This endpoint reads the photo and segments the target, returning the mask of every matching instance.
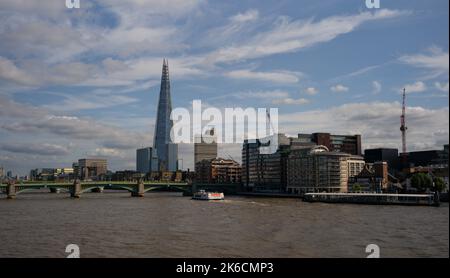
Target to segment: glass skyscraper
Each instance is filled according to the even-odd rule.
[[[174,144],[170,136],[171,130],[173,126],[173,121],[169,118],[172,110],[170,88],[168,61],[164,58],[163,62],[160,93],[157,112],[157,116],[154,136],[154,149],[158,158],[158,169],[161,171],[176,171],[178,167],[177,163],[178,157],[178,148],[176,144]]]

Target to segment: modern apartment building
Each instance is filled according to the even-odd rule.
[[[364,168],[364,161],[362,157],[340,152],[331,151],[325,146],[305,147],[291,150],[287,162],[287,192],[298,194],[308,192],[347,192],[349,177],[357,175]]]

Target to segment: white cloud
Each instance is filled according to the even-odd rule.
[[[313,87],[309,87],[305,89],[305,93],[309,95],[316,95],[318,92],[319,91],[315,88]]]
[[[281,99],[274,99],[272,102],[272,104],[279,105],[302,105],[310,103],[308,102],[310,101],[304,98],[295,99],[291,98],[283,98]]]
[[[418,93],[423,92],[427,90],[427,87],[425,83],[421,81],[418,81],[412,84],[407,84],[403,86],[406,90],[406,92],[407,94],[412,93]]]
[[[379,94],[381,92],[382,88],[382,84],[378,81],[373,81],[372,83],[373,89],[372,93],[375,94]]]
[[[20,69],[11,61],[5,58],[0,56],[0,79],[2,79],[7,81],[16,83],[22,85],[36,85],[36,80],[31,76],[27,73],[21,69]]]
[[[276,54],[293,52],[310,47],[317,44],[330,41],[341,35],[351,32],[364,23],[379,20],[393,18],[407,14],[406,12],[384,9],[373,13],[369,12],[364,12],[359,14],[347,16],[334,16],[315,21],[311,19],[306,21],[302,20],[292,21],[286,17],[280,17],[274,25],[272,29],[258,34],[242,42],[224,47],[209,54],[204,62],[212,64],[223,62],[232,62],[263,57]]]
[[[349,90],[349,88],[341,84],[340,84],[330,87],[330,90],[333,92],[338,92],[336,93],[344,92],[348,92]]]
[[[240,92],[222,96],[222,97],[219,98],[223,98],[234,97],[240,99],[254,98],[259,99],[266,99],[281,98],[285,98],[289,97],[289,93],[285,91],[279,90],[273,90],[271,91],[248,91]]]
[[[259,18],[259,14],[258,10],[251,9],[253,10],[249,10],[244,13],[240,13],[231,17],[230,20],[234,22],[244,22],[253,21]]]
[[[425,69],[430,71],[426,78],[434,78],[443,75],[447,75],[448,77],[449,71],[449,53],[444,51],[440,48],[436,47],[431,47],[427,54],[406,55],[399,58],[400,61],[409,65],[416,67]]]
[[[259,72],[248,70],[237,70],[225,73],[225,76],[236,79],[249,79],[267,81],[278,83],[298,83],[299,78],[302,74],[301,73],[286,71]]]
[[[449,92],[449,82],[445,83],[435,82],[435,88],[436,88],[441,91],[444,92]]]
[[[329,132],[339,134],[362,134],[363,148],[376,147],[389,147],[400,148],[401,144],[401,134],[399,130],[399,120],[401,112],[401,104],[398,102],[373,102],[369,103],[352,103],[328,108],[302,112],[282,114],[279,115],[279,124],[280,132],[291,134],[314,132]],[[408,128],[407,137],[408,150],[441,149],[443,145],[448,143],[449,133],[449,108],[430,109],[422,107],[408,107],[406,112]]]

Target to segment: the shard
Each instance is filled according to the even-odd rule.
[[[171,101],[170,84],[168,62],[165,58],[163,62],[161,82],[160,92],[158,104],[156,124],[154,136],[154,151],[155,149],[158,160],[158,169],[161,171],[177,171],[178,150],[177,145],[172,142],[170,134],[173,126],[173,122],[170,118],[172,108]]]

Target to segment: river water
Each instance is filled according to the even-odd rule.
[[[369,244],[378,244],[381,257],[449,257],[449,208],[447,203],[439,207],[376,206],[336,204],[305,203],[297,199],[280,199],[226,196],[226,201],[196,201],[177,193],[148,193],[142,198],[131,198],[129,193],[84,193],[80,199],[70,199],[67,194],[27,193],[19,194],[16,200],[6,200],[4,196],[0,196],[0,257],[66,257],[65,249],[68,244],[78,244],[81,257],[293,257],[366,257],[365,247]]]

